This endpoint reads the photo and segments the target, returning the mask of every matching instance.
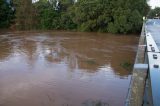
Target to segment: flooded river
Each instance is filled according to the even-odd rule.
[[[131,74],[131,69],[127,69],[122,65],[129,64],[133,64],[136,52],[138,41],[138,37],[134,36],[116,36],[107,34],[93,33],[62,32],[39,32],[35,33],[27,32],[17,32],[13,33],[9,32],[11,33],[0,34],[0,106],[123,106],[124,104],[129,85]]]

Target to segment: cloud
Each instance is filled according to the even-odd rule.
[[[34,3],[40,0],[32,0],[32,3]]]
[[[150,0],[148,3],[151,7],[153,9],[156,7],[160,7],[160,0]]]

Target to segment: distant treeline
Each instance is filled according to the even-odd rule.
[[[147,0],[77,0],[75,3],[75,0],[58,0],[60,1],[54,0],[39,0],[39,2],[33,3],[32,4],[32,0],[13,0],[13,3],[8,7],[6,3],[3,4],[3,0],[1,0],[0,4],[1,8],[4,8],[8,10],[8,12],[4,12],[0,9],[0,19],[3,18],[3,20],[8,20],[2,22],[2,20],[0,20],[0,26],[6,26],[12,21],[9,21],[13,18],[7,15],[9,14],[13,15],[12,14],[10,7],[14,7],[15,14],[14,25],[17,29],[24,30],[36,29],[57,30],[64,30],[85,31],[103,32],[116,33],[135,33],[140,32],[142,25],[143,22],[142,17],[147,15],[150,9],[147,3]],[[5,4],[5,6],[1,6],[4,5]]]
[[[157,8],[153,9],[150,11],[149,12],[147,17],[151,19],[154,18],[159,18],[160,20],[160,7],[155,7]]]

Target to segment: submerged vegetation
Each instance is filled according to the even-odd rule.
[[[133,64],[132,64],[129,62],[126,61],[120,64],[120,66],[126,70],[128,71],[132,70]]]
[[[146,16],[149,10],[149,7],[146,0],[76,0],[42,0],[37,1],[39,2],[32,3],[32,0],[13,0],[13,2],[16,12],[15,17],[16,15],[15,22],[16,28],[23,30],[37,29],[58,30],[56,29],[64,30],[85,31],[103,32],[116,33],[135,33],[140,32],[143,20],[142,19],[143,16]]]

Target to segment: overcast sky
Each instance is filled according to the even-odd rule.
[[[149,3],[149,4],[152,8],[152,9],[156,7],[160,7],[160,0],[150,0]]]
[[[33,3],[38,1],[40,0],[32,0]]]

